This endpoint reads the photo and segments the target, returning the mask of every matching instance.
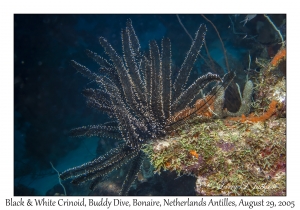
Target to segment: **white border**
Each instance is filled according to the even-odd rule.
[[[266,1],[258,0],[244,1],[240,0],[228,1],[221,0],[207,1],[201,0],[167,1],[155,0],[147,1],[139,0],[131,1],[127,0],[119,1],[103,1],[99,0],[91,1],[87,0],[83,1],[66,1],[58,0],[44,1],[22,0],[14,1],[2,0],[0,4],[1,15],[0,20],[1,31],[0,35],[1,49],[1,74],[0,78],[1,102],[0,116],[1,120],[1,144],[0,148],[1,172],[1,191],[0,206],[5,208],[5,199],[13,197],[13,93],[13,14],[18,13],[126,13],[216,13],[214,14],[223,13],[246,13],[287,13],[287,97],[287,118],[288,122],[287,129],[287,197],[266,197],[265,199],[277,201],[282,200],[296,200],[296,195],[299,194],[299,180],[296,178],[300,175],[299,164],[299,124],[300,95],[298,86],[300,77],[299,60],[300,41],[299,30],[299,13],[297,10],[298,6],[290,2],[279,0]],[[247,197],[246,200],[259,200],[264,197]],[[122,200],[127,200],[132,201],[132,197],[123,197]],[[237,202],[242,198],[229,198]],[[144,200],[152,199],[147,197],[138,197]],[[163,197],[152,197],[162,201]],[[296,210],[300,204],[296,202]],[[69,199],[76,200],[77,196]],[[65,207],[63,208],[70,209],[75,207]],[[223,207],[223,209],[228,209],[231,207]],[[180,197],[183,201],[186,197]],[[117,197],[110,197],[111,200]],[[28,199],[31,197],[27,197],[23,199]],[[32,209],[37,207],[28,207]],[[116,209],[121,207],[113,207]]]

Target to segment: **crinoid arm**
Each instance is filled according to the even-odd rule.
[[[221,81],[221,79],[218,75],[210,73],[207,73],[207,74],[203,76],[198,78],[193,84],[180,94],[180,95],[172,105],[172,110],[181,110],[185,108],[186,108],[187,104],[188,106],[192,100],[198,95],[200,91],[206,87],[209,83],[216,81]]]
[[[131,164],[124,182],[123,181],[122,189],[120,193],[120,195],[127,195],[128,192],[132,184],[136,179],[142,165],[145,155],[143,152],[144,151],[139,151],[138,155],[132,159]]]
[[[60,178],[63,180],[70,178],[73,178],[72,183],[77,185],[83,183],[87,181],[96,179],[98,177],[102,177],[125,164],[133,158],[138,155],[138,151],[129,147],[125,144],[123,144],[118,147],[112,150],[106,154],[90,162],[84,164],[80,166],[72,168],[60,174]]]
[[[176,118],[175,114],[188,106],[209,83],[216,82],[221,83],[210,91],[211,98],[207,97],[207,103],[211,103],[213,96],[217,94],[219,86],[221,85],[225,90],[235,75],[232,71],[222,78],[216,74],[209,73],[196,79],[194,83],[187,87],[187,82],[194,64],[202,47],[206,32],[206,26],[202,25],[198,28],[193,42],[176,77],[172,82],[171,41],[167,38],[163,38],[159,47],[156,41],[149,41],[149,52],[145,53],[141,51],[140,43],[135,33],[131,20],[127,20],[126,28],[121,31],[122,45],[122,52],[121,56],[104,37],[100,37],[99,41],[109,59],[106,59],[87,49],[86,54],[100,66],[99,72],[95,73],[84,66],[75,61],[70,61],[74,68],[84,76],[96,84],[98,88],[88,88],[83,91],[83,95],[87,98],[88,105],[107,114],[114,122],[109,124],[84,126],[70,130],[73,137],[91,136],[105,137],[124,140],[124,142],[106,154],[80,166],[69,169],[61,174],[60,178],[64,180],[72,178],[72,183],[77,185],[91,180],[91,189],[95,189],[96,185],[103,180],[106,175],[125,164],[130,163],[128,173],[122,187],[120,195],[126,195],[137,176],[144,158],[144,154],[141,148],[152,140],[164,137],[171,130],[176,128],[190,116],[194,115],[197,109],[207,109],[206,104],[196,107],[194,111]]]
[[[207,29],[205,25],[201,24],[196,33],[194,40],[180,69],[177,77],[175,81],[173,86],[174,90],[174,99],[176,99],[185,88],[188,78],[196,60],[204,41]]]
[[[93,136],[106,137],[116,139],[122,139],[122,136],[120,132],[119,133],[119,128],[116,126],[97,125],[92,125],[88,126],[84,126],[70,130],[70,136],[75,137],[80,137],[85,136],[89,137]]]
[[[216,95],[222,90],[222,91],[226,90],[230,83],[231,83],[235,76],[235,72],[231,71],[224,75],[224,77],[222,78],[220,83],[215,85],[209,93],[208,93],[204,103],[200,105],[186,111],[181,112],[180,114],[174,115],[167,120],[166,129],[169,132],[174,130],[183,124],[189,119],[197,115],[197,113],[200,109],[202,111],[207,110],[210,105],[213,101]],[[204,77],[204,80],[201,76],[199,79],[200,81],[201,77],[204,81],[207,76],[211,77],[206,82],[210,82],[215,80],[219,80],[219,77],[215,75],[210,74],[210,73],[202,77]],[[206,85],[205,82],[201,85]],[[192,86],[195,84],[191,85]]]

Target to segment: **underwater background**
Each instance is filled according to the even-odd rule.
[[[72,167],[85,163],[105,153],[118,144],[115,140],[94,137],[88,138],[71,138],[68,134],[70,129],[86,125],[100,124],[108,121],[108,116],[86,106],[86,100],[81,93],[84,88],[93,87],[93,84],[79,74],[70,64],[70,60],[75,60],[95,71],[99,68],[85,53],[86,49],[96,52],[101,56],[106,57],[98,39],[101,35],[107,39],[120,55],[122,51],[121,29],[125,27],[127,19],[131,19],[143,51],[147,50],[150,39],[159,41],[164,37],[170,38],[172,49],[172,64],[179,68],[184,59],[192,41],[175,14],[139,15],[67,15],[51,14],[43,15],[15,14],[14,19],[14,195],[48,195],[63,194],[63,188],[59,185],[57,172],[52,168],[50,162],[60,172]],[[273,58],[280,47],[277,33],[263,15],[246,15],[222,14],[224,15],[206,15],[215,25],[218,30],[226,48],[230,68],[236,72],[235,82],[244,87],[248,70],[260,70],[253,60],[257,57],[268,59]],[[195,184],[196,178],[192,176],[179,176],[174,172],[164,171],[159,175],[150,174],[146,177],[140,177],[134,187],[129,191],[129,195],[195,195]],[[207,31],[205,39],[210,56],[219,66],[214,73],[222,75],[227,72],[222,47],[217,34],[213,27],[199,14],[188,15],[180,14],[180,20],[192,37],[201,23],[206,23]],[[121,170],[107,182],[106,190],[91,191],[83,186],[71,186],[69,179],[63,182],[68,195],[114,195],[114,187],[118,188],[124,178],[124,174]],[[202,59],[198,58],[191,73],[191,79],[211,71]],[[284,37],[286,33],[286,15],[269,15]],[[232,111],[237,111],[240,103],[238,94],[233,94],[225,106]],[[253,59],[249,67],[249,52]],[[205,53],[205,49],[201,48],[201,54]],[[248,23],[242,22],[249,17]]]

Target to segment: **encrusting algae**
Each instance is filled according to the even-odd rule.
[[[261,122],[266,120],[270,118],[276,111],[276,107],[277,103],[276,100],[273,100],[270,104],[268,111],[263,114],[260,116],[254,116],[253,112],[252,114],[250,114],[247,118],[244,114],[240,117],[236,117],[228,118],[228,120],[234,120],[242,122],[247,122],[245,121],[252,122]]]
[[[247,93],[243,92],[242,104],[239,113],[230,113],[223,108],[224,96],[222,92],[211,101],[203,111],[199,110],[198,116],[189,120],[183,125],[171,136],[154,141],[142,149],[148,154],[157,174],[164,170],[175,171],[180,175],[185,174],[197,177],[195,190],[197,195],[275,195],[286,195],[286,121],[285,117],[286,97],[285,79],[283,75],[274,76],[274,72],[279,71],[276,66],[285,61],[285,48],[282,48],[268,65],[260,73]],[[200,104],[205,102],[205,98],[197,101],[193,108],[187,108],[176,115],[181,116],[191,112]],[[243,99],[248,100],[243,106]],[[250,101],[254,95],[254,103]]]
[[[272,67],[274,67],[278,66],[278,64],[282,61],[280,60],[285,60],[286,58],[286,49],[284,46],[283,49],[282,47],[274,57],[270,63]]]

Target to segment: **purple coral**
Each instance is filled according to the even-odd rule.
[[[194,164],[186,166],[183,165],[182,167],[184,170],[194,174],[196,174],[196,173],[199,169],[199,168],[203,167],[204,163],[203,157],[200,155],[199,155],[197,160],[198,161],[194,163]]]
[[[233,150],[234,148],[234,144],[232,143],[225,142],[222,140],[220,140],[217,144],[218,147],[222,149],[222,150],[227,152]]]

